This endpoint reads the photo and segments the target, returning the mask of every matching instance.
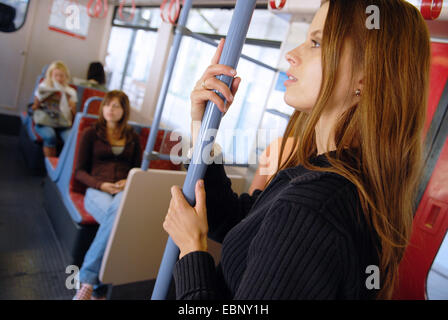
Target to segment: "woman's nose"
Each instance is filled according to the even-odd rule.
[[[298,64],[298,60],[299,60],[297,56],[292,52],[294,51],[292,51],[288,52],[285,56],[286,60],[292,65],[296,65]]]

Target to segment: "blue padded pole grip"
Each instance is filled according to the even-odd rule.
[[[206,134],[212,130],[217,130],[221,121],[222,114],[215,104],[209,100],[206,108],[201,127],[195,147],[193,155],[182,190],[187,201],[193,206],[195,205],[195,185],[198,180],[204,177],[207,166],[204,160],[210,160],[202,156],[204,150],[208,150],[207,146],[212,143],[215,137]],[[242,50],[250,23],[256,4],[256,0],[238,0],[235,9],[221,57],[219,63],[230,66],[236,69]],[[161,300],[165,299],[169,288],[174,267],[178,258],[179,250],[170,237],[169,237],[159,270],[152,296],[152,300]],[[234,78],[222,75],[217,78],[224,82],[230,87]]]
[[[185,0],[183,5],[178,23],[178,27],[176,29],[176,34],[173,41],[173,45],[168,59],[167,66],[158,101],[153,121],[152,121],[150,133],[144,152],[145,156],[142,162],[142,170],[146,171],[149,167],[150,162],[149,157],[153,151],[157,136],[159,126],[171,79],[180,47],[182,36],[182,28],[185,27],[187,22],[189,13],[192,6],[192,0]]]

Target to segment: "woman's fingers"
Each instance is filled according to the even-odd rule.
[[[173,201],[173,205],[176,207],[186,207],[190,206],[191,207],[187,201],[186,200],[180,187],[175,185],[171,187],[171,192]]]
[[[239,86],[241,82],[241,78],[239,77],[235,77],[232,83],[231,89],[232,95],[234,98],[238,90]],[[227,110],[230,107],[233,102],[234,101],[229,101],[227,105]]]
[[[201,86],[202,82],[207,80],[210,78],[215,78],[220,75],[225,75],[231,77],[232,77],[236,76],[237,72],[231,67],[226,65],[218,64],[213,64],[215,65],[210,65],[206,70],[201,78],[197,83],[196,86]]]
[[[225,39],[223,38],[221,38],[219,44],[215,53],[211,61],[211,64],[215,64],[219,63],[220,58],[222,53],[225,42]]]
[[[210,78],[204,82],[204,85],[210,90],[216,90],[222,94],[229,103],[233,102],[234,98],[230,88],[223,82],[215,78]]]
[[[204,186],[204,182],[202,179],[197,181],[195,189],[196,204],[195,207],[196,212],[203,218],[206,218],[206,195]]]
[[[216,104],[218,108],[221,112],[226,112],[226,107],[225,109],[224,101],[214,92],[210,90],[196,90],[192,96],[193,103],[200,103],[203,101],[207,101],[209,100]],[[205,110],[201,111],[204,112]]]
[[[238,90],[239,86],[241,82],[241,78],[240,77],[236,77],[236,79],[235,77],[232,83],[231,90],[232,95],[235,96],[235,95]]]

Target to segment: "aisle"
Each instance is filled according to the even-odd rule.
[[[72,299],[75,290],[68,290],[65,286],[66,277],[65,270],[70,260],[64,253],[56,237],[47,215],[43,208],[42,177],[30,176],[18,151],[18,136],[0,135],[0,299],[40,299],[49,300]]]

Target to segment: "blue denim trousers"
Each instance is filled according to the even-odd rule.
[[[83,264],[80,270],[79,278],[81,283],[86,283],[97,287],[101,284],[99,278],[99,273],[103,257],[107,244],[122,197],[123,191],[113,196],[108,193],[92,188],[88,188],[84,200],[84,204],[87,211],[93,216],[100,226],[92,243],[84,258]]]
[[[35,129],[38,135],[43,139],[43,143],[45,147],[52,147],[52,148],[56,147],[57,143],[57,135],[59,135],[65,144],[69,136],[71,129],[72,128],[54,128],[46,126],[39,125],[35,125]]]

